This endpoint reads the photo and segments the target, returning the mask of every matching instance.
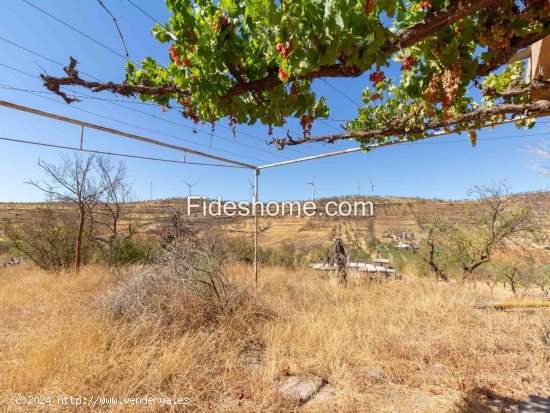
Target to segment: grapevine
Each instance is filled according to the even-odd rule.
[[[480,25],[479,38],[480,45],[487,45],[492,50],[508,47],[511,39],[516,32],[514,25],[512,24],[518,15],[518,11],[508,7],[495,7],[485,11],[485,12],[482,16],[482,24]],[[510,2],[505,0],[504,3],[508,3]]]
[[[289,135],[278,140],[283,145],[313,141],[312,126],[316,119],[329,117],[328,103],[315,89],[316,79],[355,78],[359,85],[363,81],[363,104],[355,119],[346,124],[344,133],[337,137],[319,137],[320,141],[355,138],[363,144],[390,136],[421,140],[427,134],[423,125],[435,125],[436,131],[453,125],[453,120],[463,115],[482,113],[470,123],[457,120],[457,126],[474,128],[497,115],[483,115],[490,108],[505,104],[531,106],[500,114],[499,119],[537,109],[536,102],[549,93],[530,93],[531,85],[525,82],[525,68],[514,71],[513,76],[505,70],[515,53],[550,35],[550,1],[546,0],[363,0],[356,2],[218,0],[168,0],[170,20],[152,28],[153,35],[168,47],[169,61],[167,65],[148,57],[137,63],[127,62],[125,82],[94,82],[80,78],[72,62],[65,70],[65,77],[42,76],[45,86],[69,103],[75,100],[62,92],[65,86],[85,87],[94,91],[108,91],[157,103],[164,112],[175,102],[182,106],[181,114],[195,124],[227,119],[233,131],[237,124],[265,124],[271,135],[291,117],[300,121],[303,136],[295,140]],[[511,90],[527,90],[511,97],[502,97]],[[382,131],[371,136],[368,131]]]

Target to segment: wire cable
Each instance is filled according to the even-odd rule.
[[[136,155],[127,154],[112,152],[88,149],[84,149],[40,142],[24,140],[19,139],[2,137],[0,135],[0,140],[5,141],[28,144],[33,145],[68,150],[91,153],[122,157],[154,161],[183,164],[205,166],[222,167],[229,168],[248,169],[244,167],[236,165],[228,165],[207,163],[184,161],[173,160],[161,158],[148,157]]]
[[[360,108],[363,107],[353,99],[347,95],[342,91],[338,88],[334,86],[325,78],[326,79],[323,79],[326,85],[327,85],[333,89],[348,100],[355,105]]]
[[[184,142],[203,147],[209,149],[213,149],[225,153],[250,159],[261,162],[265,162],[265,160],[250,156],[237,153],[216,147],[202,144],[187,140],[174,135],[170,134],[164,132],[142,127],[136,126],[132,124],[113,118],[95,113],[88,110],[72,106],[71,107],[72,109],[80,111],[95,116],[109,120],[134,128],[162,135]],[[31,92],[23,90],[19,90],[25,93],[60,104],[64,104],[57,100]],[[7,86],[3,84],[0,84],[2,86]],[[8,85],[9,89],[11,87]]]
[[[126,0],[143,14],[153,21],[161,26],[162,26],[162,23],[160,22],[142,8],[136,4],[131,0]]]
[[[105,49],[127,61],[130,61],[130,59],[108,46],[76,28],[39,7],[27,0],[21,0],[25,3],[60,23],[67,27],[92,41]]]
[[[85,96],[91,99],[102,100],[109,102],[114,102],[128,104],[134,104],[158,107],[158,104],[149,102],[133,101],[128,101],[117,99],[112,99],[93,96],[66,88],[74,94]],[[0,40],[8,43],[20,49],[49,61],[62,67],[66,66],[59,62],[7,39],[0,36]],[[238,130],[237,135],[247,136],[265,143],[265,140],[255,135]],[[39,79],[39,77],[24,71],[4,64],[0,64],[2,66]],[[80,72],[99,82],[103,82],[103,81],[88,73],[82,71]],[[308,153],[295,149],[289,148],[287,151],[308,155]],[[232,128],[218,123],[216,127],[232,131]],[[282,158],[291,159],[274,153],[265,151],[264,152],[274,156],[278,156]],[[196,128],[197,131],[212,136],[211,132],[204,131]],[[178,110],[176,107],[168,107],[169,110]],[[190,126],[179,123],[179,125],[188,128]],[[154,20],[151,15],[148,17]],[[121,105],[121,107],[130,108]],[[161,118],[157,119],[166,120]],[[139,10],[145,13],[143,10]],[[241,141],[239,144],[243,144]]]
[[[284,156],[276,153],[272,153],[262,149],[235,140],[194,128],[179,122],[161,118],[156,115],[116,103],[107,101],[107,102],[141,114],[147,115],[159,120],[180,126],[214,137],[236,144],[270,155],[277,156],[284,159],[289,160],[290,158]],[[140,127],[109,117],[102,115],[77,107],[71,106],[73,109],[83,111],[87,113],[133,127],[151,132],[160,134],[189,143],[201,146],[209,149],[213,148],[217,150],[238,156],[243,156],[261,162],[266,162],[261,159],[239,154],[219,148],[198,143],[156,130]],[[41,91],[35,91],[18,88],[13,86],[0,83],[2,87],[27,93],[62,104],[63,103],[53,99],[37,95],[46,93],[55,94],[51,92]],[[37,76],[6,64],[0,63],[0,66],[10,69],[33,78],[38,78]],[[100,100],[104,100],[103,98],[83,95],[87,97]]]

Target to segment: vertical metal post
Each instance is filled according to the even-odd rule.
[[[80,150],[83,150],[84,132],[84,127],[85,126],[81,125],[81,129],[80,142]]]
[[[254,216],[255,222],[254,257],[255,286],[257,290],[258,284],[258,266],[259,244],[259,226],[258,211],[257,204],[259,196],[259,178],[260,170],[255,168],[255,175],[254,198]]]

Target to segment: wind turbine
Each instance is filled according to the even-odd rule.
[[[311,182],[306,182],[306,185],[311,185],[312,193],[311,197],[313,202],[315,199],[315,182],[314,177],[313,177]]]
[[[369,179],[370,183],[370,187],[371,197],[374,193],[374,189],[375,185],[372,183],[372,179],[370,177]]]
[[[252,197],[254,193],[255,186],[251,180],[249,178],[250,190],[250,197]]]
[[[188,186],[189,192],[189,197],[191,197],[192,193],[192,187],[199,183],[197,182],[196,182],[192,184],[189,183],[184,180],[182,181]]]

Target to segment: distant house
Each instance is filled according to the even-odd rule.
[[[550,246],[546,246],[548,247],[544,247],[545,252],[546,251],[550,251]]]
[[[408,250],[417,250],[420,248],[420,244],[418,243],[409,243],[401,241],[400,241],[397,246],[397,248],[400,248]]]

